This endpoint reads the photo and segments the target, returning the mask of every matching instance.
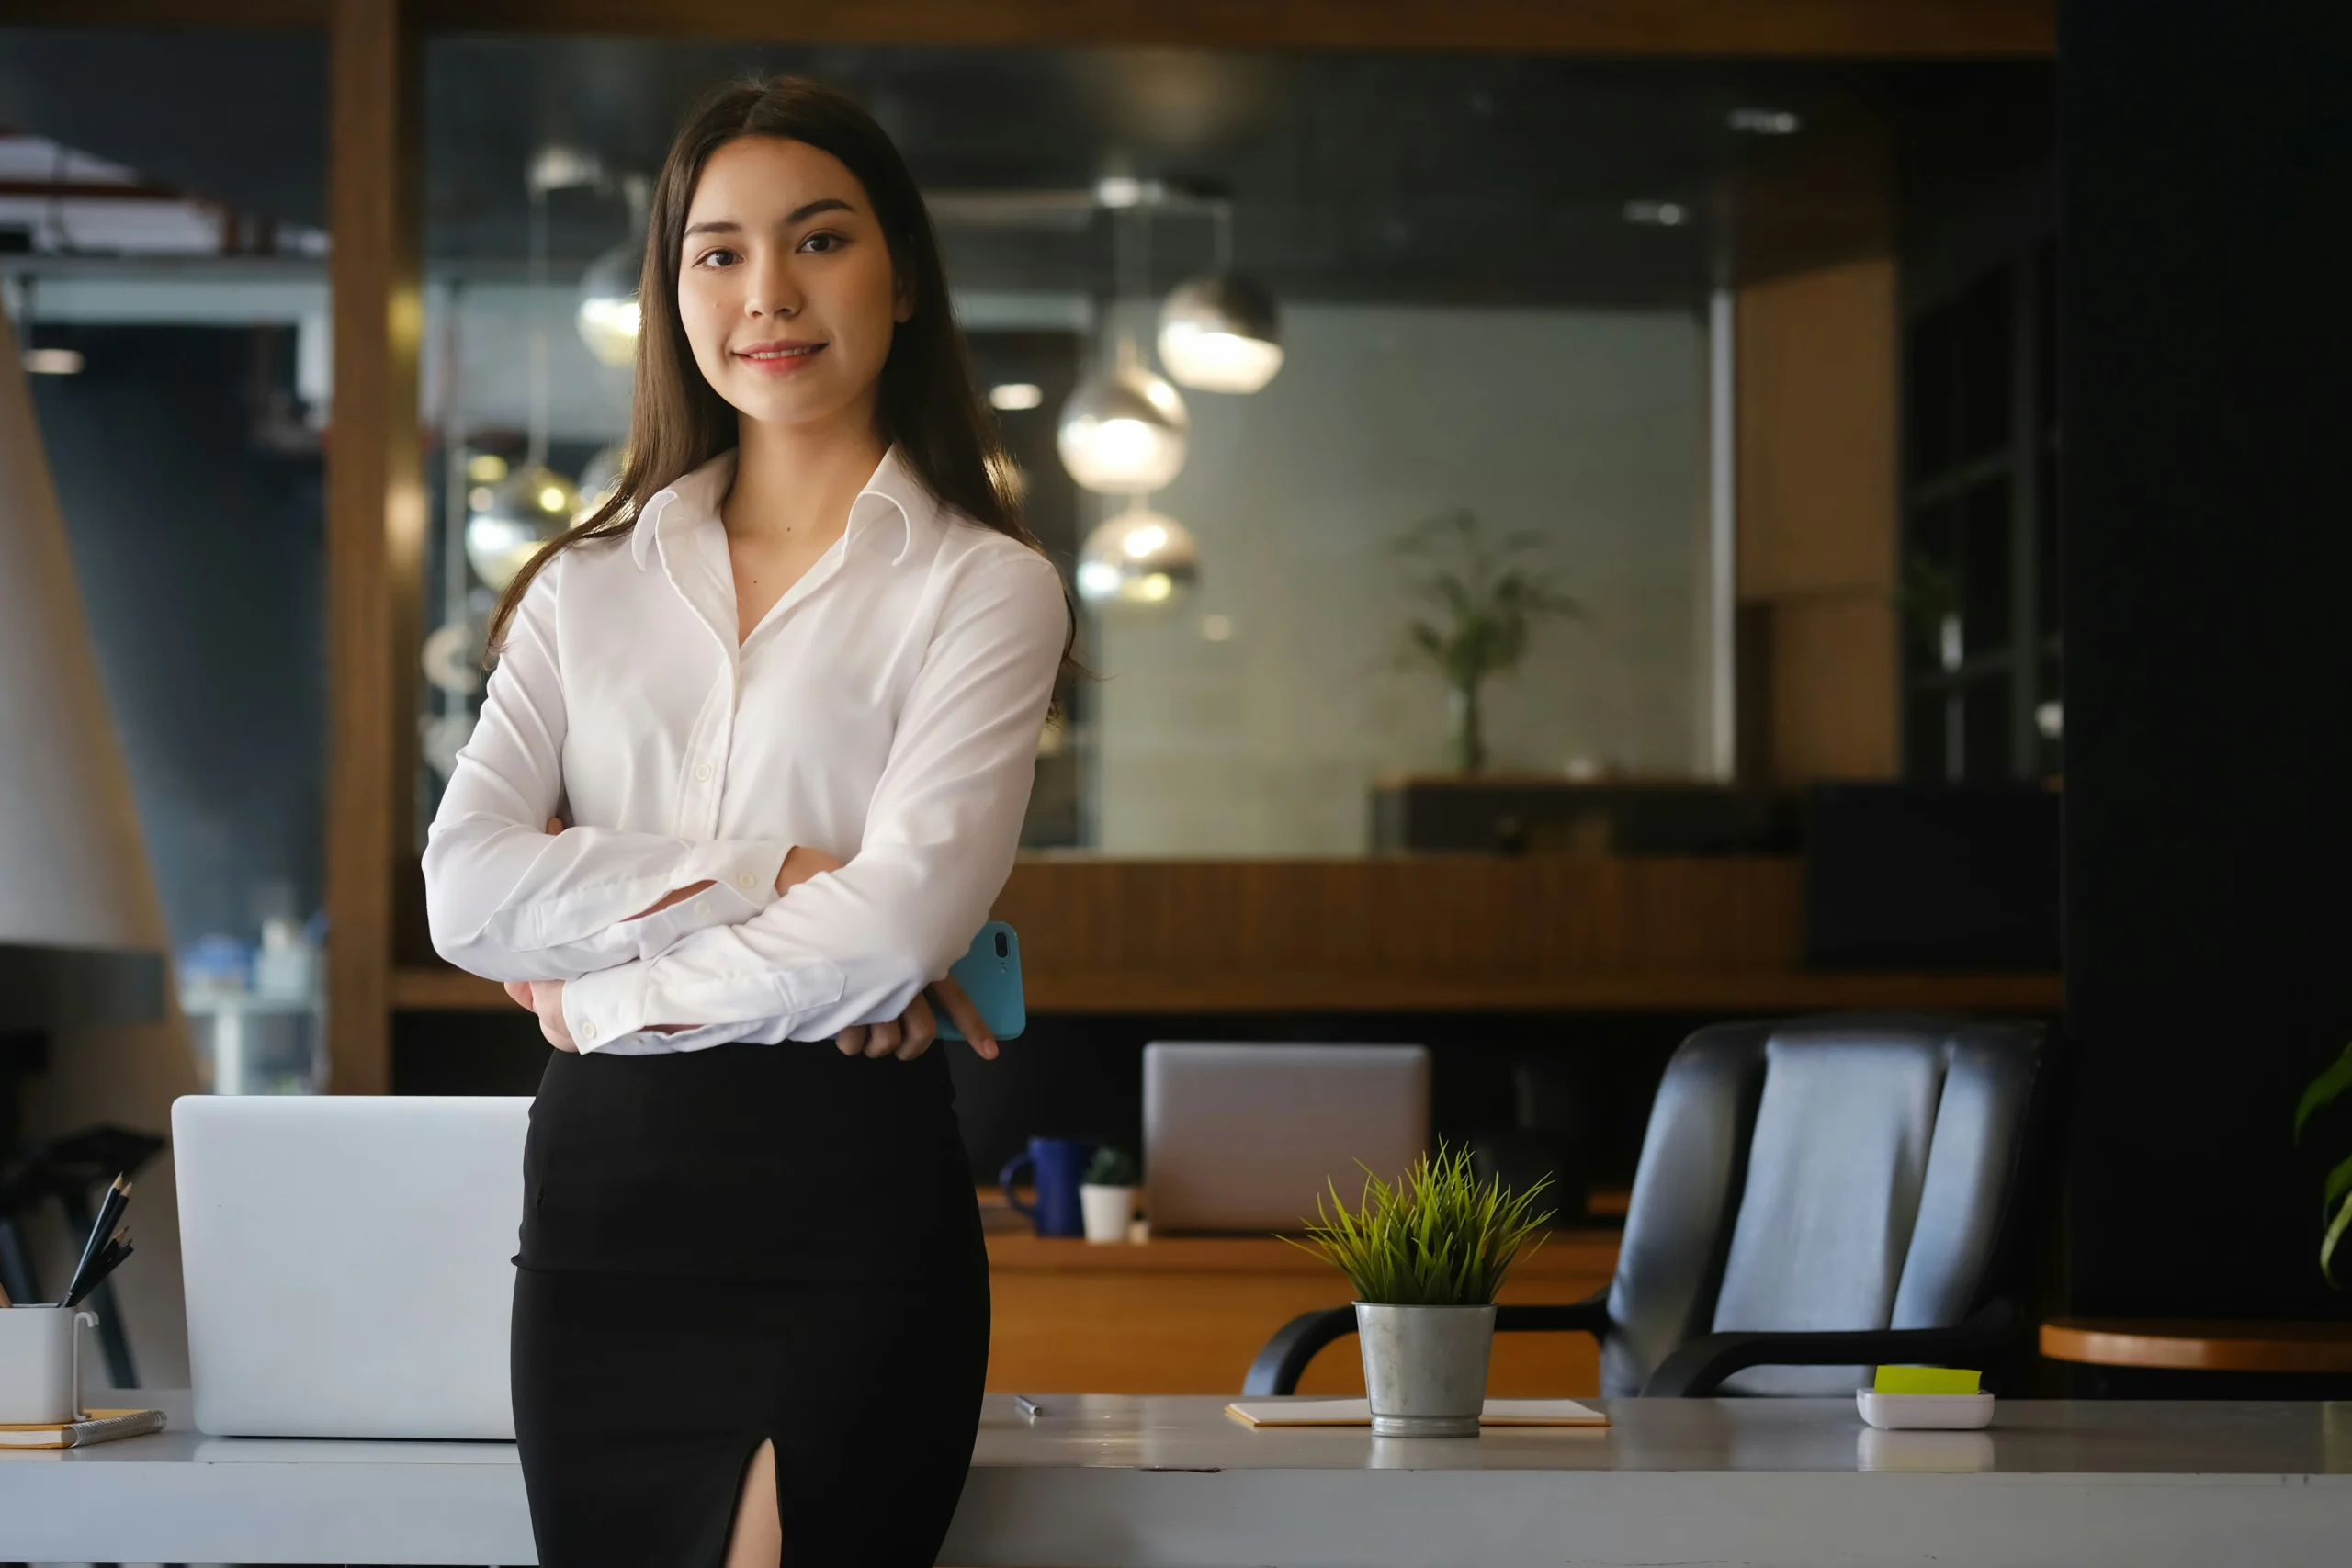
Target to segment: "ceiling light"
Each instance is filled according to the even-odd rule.
[[[1160,357],[1173,379],[1189,388],[1227,393],[1253,393],[1268,384],[1283,362],[1273,301],[1268,292],[1249,280],[1228,273],[1190,278],[1172,290],[1161,310],[1158,343]]]
[[[1167,199],[1169,193],[1165,182],[1156,179],[1143,179],[1129,175],[1106,175],[1098,180],[1095,189],[1095,199],[1104,208],[1129,208],[1145,205],[1156,205]]]
[[[1043,389],[1032,382],[1009,382],[990,387],[988,399],[992,407],[1004,411],[1018,411],[1035,409],[1043,402]]]
[[[643,258],[641,244],[632,241],[616,245],[594,259],[582,274],[575,319],[577,330],[593,355],[605,365],[624,368],[633,363],[641,314],[638,290]]]
[[[1180,395],[1167,380],[1142,366],[1132,339],[1121,339],[1117,368],[1083,382],[1062,408],[1057,434],[1057,450],[1073,479],[1085,489],[1112,493],[1140,493],[1162,489],[1182,469],[1188,451],[1189,416]]]
[[[1690,220],[1690,211],[1684,204],[1670,200],[1641,199],[1627,202],[1623,209],[1625,220],[1636,224],[1668,227],[1680,227]]]
[[[1802,121],[1796,113],[1782,109],[1742,107],[1733,109],[1728,116],[1728,127],[1735,131],[1758,135],[1782,136],[1793,134],[1801,129]]]
[[[1104,606],[1162,607],[1173,604],[1195,584],[1198,575],[1198,551],[1193,538],[1180,522],[1146,507],[1138,494],[1127,510],[1095,527],[1081,547],[1076,573],[1078,594],[1089,604]]]
[[[62,347],[40,347],[24,350],[21,355],[21,367],[27,373],[47,375],[71,375],[80,373],[85,367],[85,357],[78,350]]]
[[[486,505],[476,506],[468,519],[465,533],[465,554],[477,575],[492,589],[503,591],[521,569],[551,539],[571,525],[579,504],[578,491],[570,480],[544,467],[525,467],[490,489]],[[481,499],[479,490],[469,500]]]
[[[527,166],[526,180],[530,191],[543,193],[549,190],[596,185],[605,177],[602,160],[593,152],[562,143],[548,143],[536,150]]]

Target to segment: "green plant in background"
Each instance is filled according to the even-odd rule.
[[[2334,1285],[2333,1257],[2352,1221],[2352,1154],[2347,1154],[2329,1169],[2323,1182],[2319,1261],[2324,1277]],[[2347,1045],[2338,1058],[2304,1089],[2294,1116],[2294,1139],[2299,1144],[2308,1119],[2352,1089],[2352,1045]]]
[[[1103,1145],[1096,1149],[1082,1178],[1083,1184],[1108,1187],[1135,1187],[1140,1182],[1139,1166],[1134,1156],[1125,1150]]]
[[[1515,670],[1524,655],[1532,626],[1541,620],[1581,615],[1581,605],[1554,587],[1547,575],[1517,559],[1543,546],[1543,536],[1520,531],[1490,542],[1474,513],[1459,509],[1427,519],[1408,530],[1394,546],[1400,555],[1430,563],[1430,570],[1414,581],[1415,592],[1443,609],[1442,618],[1414,620],[1407,629],[1410,649],[1436,668],[1447,683],[1453,706],[1455,764],[1464,772],[1477,772],[1487,761],[1481,706],[1482,685],[1489,676]]]
[[[1393,1185],[1368,1170],[1361,1201],[1351,1212],[1330,1184],[1329,1205],[1318,1196],[1316,1222],[1304,1224],[1307,1240],[1291,1243],[1326,1259],[1348,1277],[1359,1301],[1380,1305],[1490,1305],[1509,1269],[1551,1220],[1552,1211],[1534,1212],[1534,1202],[1551,1184],[1548,1177],[1516,1193],[1496,1178],[1480,1182],[1466,1150],[1449,1151],[1442,1141],[1435,1155],[1424,1155]]]

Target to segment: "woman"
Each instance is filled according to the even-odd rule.
[[[935,242],[913,180],[882,130],[845,96],[789,77],[725,89],[688,118],[653,195],[629,457],[616,499],[548,547],[504,594],[492,629],[500,661],[433,827],[424,862],[435,947],[461,967],[505,982],[557,1047],[532,1110],[513,1333],[514,1408],[541,1562],[553,1568],[932,1563],[958,1498],[976,1428],[989,1335],[986,1258],[928,989],[985,1059],[997,1046],[946,969],[967,947],[1010,870],[1051,690],[1072,634],[1058,575],[1021,525],[953,322]]]

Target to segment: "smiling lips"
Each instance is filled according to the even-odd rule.
[[[822,342],[782,340],[754,344],[737,352],[737,357],[752,367],[767,372],[788,372],[797,369],[810,360],[827,345]]]

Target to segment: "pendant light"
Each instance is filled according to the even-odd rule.
[[[1176,381],[1191,389],[1244,395],[1261,390],[1283,365],[1274,302],[1267,289],[1231,270],[1231,204],[1221,200],[1211,209],[1215,220],[1215,249],[1212,271],[1180,283],[1162,304],[1157,343],[1162,365]]]
[[[633,363],[640,317],[638,281],[642,263],[642,246],[635,242],[624,242],[597,255],[582,275],[575,317],[577,332],[594,356],[607,367],[627,367]]]
[[[628,209],[630,237],[594,257],[582,276],[574,322],[584,344],[603,365],[626,368],[633,363],[641,314],[639,292],[644,259],[648,186],[642,175],[629,175],[621,181]]]
[[[1160,312],[1158,343],[1160,360],[1173,378],[1186,387],[1222,393],[1250,394],[1265,387],[1284,363],[1272,299],[1261,287],[1230,273],[1196,276],[1179,285],[1169,296]]]
[[[1138,494],[1164,488],[1182,470],[1189,446],[1189,415],[1173,385],[1144,366],[1132,338],[1121,337],[1114,370],[1089,378],[1075,390],[1061,412],[1057,434],[1057,449],[1071,477],[1083,488],[1107,493]]]
[[[536,156],[530,173],[529,279],[532,309],[529,340],[529,423],[527,454],[523,463],[503,476],[480,481],[469,490],[465,546],[466,557],[480,579],[494,591],[503,591],[527,561],[552,538],[571,525],[581,502],[577,486],[547,465],[549,432],[548,332],[539,306],[546,295],[548,239],[547,192],[571,178],[578,160],[566,164],[561,148],[548,148]],[[485,463],[485,473],[495,472],[497,458]]]
[[[543,465],[526,462],[494,484],[471,489],[464,547],[469,563],[486,586],[501,592],[548,541],[571,525],[581,502],[577,489],[568,479]]]
[[[1171,517],[1148,508],[1142,494],[1136,494],[1125,510],[1093,528],[1081,547],[1076,572],[1076,587],[1082,600],[1096,606],[1159,609],[1172,606],[1196,584],[1199,570],[1197,544],[1187,528]]]

